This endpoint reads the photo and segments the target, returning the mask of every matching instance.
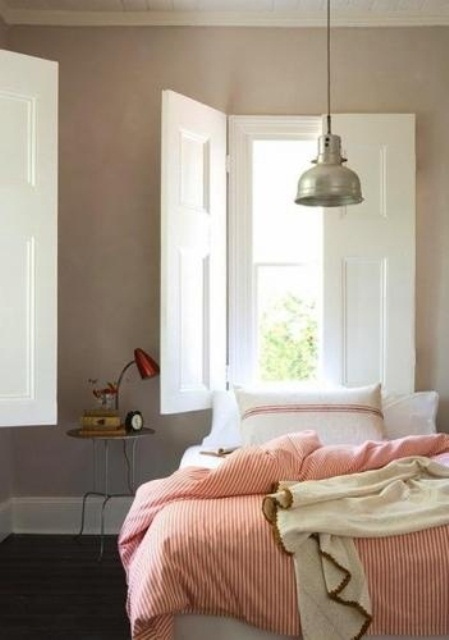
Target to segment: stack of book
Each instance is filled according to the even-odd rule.
[[[118,411],[101,409],[94,409],[84,412],[80,419],[81,429],[82,435],[90,436],[94,435],[103,436],[107,436],[122,435],[126,434],[126,428],[121,424],[121,420]]]

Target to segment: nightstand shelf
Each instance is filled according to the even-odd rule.
[[[99,560],[103,558],[104,546],[104,525],[105,507],[111,498],[130,497],[135,496],[135,469],[136,445],[141,438],[154,434],[154,430],[150,428],[143,428],[138,431],[131,432],[120,430],[115,433],[94,432],[90,429],[87,434],[85,429],[75,428],[67,431],[67,435],[73,438],[92,441],[93,466],[93,478],[92,489],[86,492],[83,497],[80,529],[78,535],[83,535],[85,522],[86,500],[93,495],[102,498],[101,509],[100,549]],[[123,445],[123,453],[128,469],[128,493],[109,493],[109,443],[113,441],[121,441]],[[104,471],[102,488],[99,487],[97,468],[98,464],[99,448],[102,448]],[[131,456],[129,459],[127,448],[129,442],[131,446]]]

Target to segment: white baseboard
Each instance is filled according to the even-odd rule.
[[[2,541],[12,533],[12,509],[11,500],[8,500],[0,503],[0,542]]]
[[[80,532],[82,511],[82,498],[76,497],[14,497],[9,501],[10,505],[9,513],[10,529],[9,533],[26,534],[75,534]],[[109,534],[117,534],[129,509],[132,497],[111,498],[107,503],[104,510],[104,533]],[[102,498],[95,496],[89,496],[86,502],[84,527],[83,532],[87,534],[99,534],[101,530],[101,516]],[[1,526],[1,510],[0,512],[0,528]]]

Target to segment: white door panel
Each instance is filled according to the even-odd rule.
[[[161,268],[162,272],[161,303],[161,413],[171,413],[209,408],[211,404],[211,391],[216,388],[223,388],[225,383],[226,339],[226,116],[220,112],[171,91],[163,91],[162,163],[162,229]]]
[[[327,209],[324,218],[324,329],[323,344],[325,377],[329,380],[351,386],[380,381],[389,392],[411,392],[414,388],[415,353],[414,348],[415,286],[415,116],[408,114],[358,115],[337,115],[333,117],[333,129],[342,139],[349,166],[359,174],[365,201],[361,204],[335,210]]]
[[[56,392],[57,244],[57,63],[47,61],[2,50],[0,54],[0,179],[0,215],[2,234],[0,245],[0,350],[2,365],[0,372],[0,426],[40,424],[54,424],[57,420]]]

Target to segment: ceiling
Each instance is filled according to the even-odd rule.
[[[235,26],[295,26],[299,27],[322,26],[325,22],[326,0],[0,0],[0,14],[7,24],[14,24],[94,26],[109,25],[152,25],[161,26],[174,25]],[[422,26],[449,25],[449,0],[332,0],[332,26]]]

